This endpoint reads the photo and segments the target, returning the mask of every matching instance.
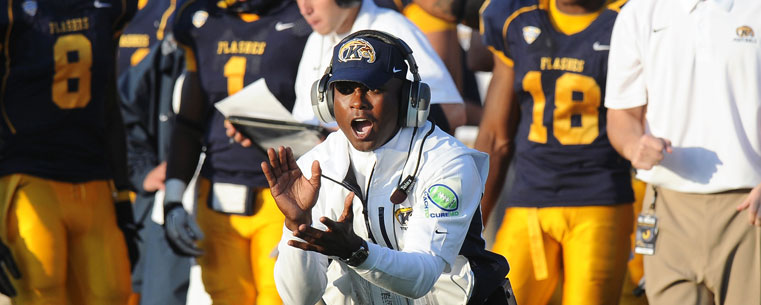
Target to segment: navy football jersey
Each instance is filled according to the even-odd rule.
[[[630,178],[629,163],[617,154],[608,141],[606,130],[606,109],[603,104],[610,38],[618,7],[613,5],[606,7],[593,22],[578,33],[567,35],[557,30],[551,23],[548,11],[549,1],[516,1],[492,0],[482,13],[482,30],[486,45],[515,71],[515,97],[520,109],[520,119],[515,137],[515,163],[516,178],[508,197],[508,205],[532,207],[602,205],[633,202]]]
[[[298,67],[306,41],[312,30],[300,14],[295,1],[283,1],[275,8],[270,9],[266,15],[236,14],[218,7],[216,1],[192,0],[178,11],[174,31],[177,41],[187,49],[188,70],[196,70],[208,105],[208,117],[204,140],[206,158],[200,174],[215,182],[232,183],[258,187],[268,186],[261,170],[260,163],[266,160],[266,155],[251,147],[245,148],[237,143],[232,143],[225,133],[222,114],[214,108],[213,104],[240,90],[245,86],[263,78],[269,90],[287,109],[292,110],[295,99],[294,85]]]
[[[50,179],[77,182],[110,178],[106,152],[105,107],[106,101],[115,99],[115,48],[119,32],[135,12],[135,0],[18,0],[0,1],[0,31],[2,46],[0,72],[2,76],[0,108],[2,115],[0,146],[0,175],[24,173]]]
[[[150,46],[159,41],[163,40],[166,33],[170,33],[173,22],[172,18],[179,0],[146,0],[138,2],[138,10],[124,30],[119,41],[119,46],[117,64],[117,75],[121,75],[121,73],[130,67],[136,65],[148,54]]]

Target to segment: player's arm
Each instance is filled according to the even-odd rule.
[[[115,78],[107,83],[105,103],[106,118],[107,144],[108,157],[112,173],[112,177],[117,190],[122,191],[129,191],[131,188],[128,177],[127,170],[127,153],[126,136],[117,96]]]
[[[471,33],[470,47],[466,54],[468,70],[476,71],[491,72],[494,66],[494,62],[492,54],[484,44],[482,39],[482,35],[474,31]]]
[[[641,47],[639,43],[641,37],[636,17],[632,14],[633,10],[623,10],[617,18],[611,36],[611,48],[609,52],[605,102],[607,109],[607,131],[609,140],[618,153],[630,161],[634,168],[647,170],[660,163],[664,156],[664,152],[671,153],[671,144],[669,140],[645,132],[644,126],[647,103],[647,85],[645,79],[643,60],[640,53]]]
[[[186,185],[193,177],[200,155],[202,146],[201,141],[205,126],[207,116],[203,98],[203,93],[200,87],[200,81],[197,71],[185,71],[181,89],[180,108],[175,118],[176,120],[172,132],[167,163],[167,183],[171,181],[180,182]],[[180,190],[172,191],[179,197],[173,198],[167,185],[167,201],[174,200],[181,201],[185,186]]]
[[[493,74],[486,97],[482,120],[479,129],[479,133],[475,143],[474,148],[489,154],[490,158],[489,173],[486,183],[484,195],[481,201],[482,217],[485,225],[502,191],[512,152],[513,140],[516,130],[519,117],[519,111],[514,92],[513,83],[515,75],[514,69],[495,54]]]
[[[478,26],[479,9],[485,0],[414,0],[414,2],[430,14],[446,21],[454,23],[458,23],[462,22],[466,25],[477,30]]]
[[[170,143],[167,165],[164,208],[164,221],[168,242],[179,255],[199,256],[204,253],[195,245],[195,241],[203,238],[203,234],[193,219],[189,217],[182,205],[182,198],[188,184],[195,172],[200,155],[202,146],[201,141],[207,116],[203,98],[203,93],[200,88],[200,80],[193,64],[184,74],[184,80],[181,88],[180,109],[175,118]],[[190,53],[186,56],[194,56]]]
[[[158,164],[157,144],[155,138],[149,130],[148,125],[158,119],[149,117],[149,113],[154,113],[150,110],[157,108],[157,101],[153,97],[156,92],[155,83],[150,81],[154,79],[151,74],[156,73],[155,58],[159,53],[158,46],[153,46],[150,52],[142,62],[122,73],[119,78],[119,93],[127,140],[127,154],[129,170],[129,178],[132,185],[138,192],[152,192],[157,190],[153,188],[146,188],[145,181],[147,176],[155,169]]]

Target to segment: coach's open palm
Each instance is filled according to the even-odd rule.
[[[311,178],[307,179],[302,173],[298,166],[290,148],[285,148],[281,146],[277,152],[271,148],[267,151],[269,159],[269,164],[262,162],[261,166],[270,187],[271,193],[275,200],[278,207],[285,216],[285,224],[288,229],[295,232],[301,224],[311,225],[311,210],[315,205],[320,185],[321,170],[318,161],[314,161],[311,168],[312,172]]]

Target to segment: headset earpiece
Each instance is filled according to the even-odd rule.
[[[333,102],[333,92],[328,84],[329,79],[331,75],[331,69],[329,66],[325,74],[318,80],[313,83],[311,90],[311,99],[313,111],[320,121],[324,123],[330,123],[335,121]]]
[[[425,83],[421,82],[417,82],[417,94],[415,99],[416,101],[414,109],[415,109],[415,125],[408,125],[411,127],[422,127],[427,120],[430,109],[430,102],[431,94],[430,87]],[[414,119],[410,116],[410,122]]]
[[[402,88],[401,97],[403,103],[400,107],[400,115],[402,127],[420,127],[424,125],[428,117],[430,100],[431,95],[429,86],[421,81],[417,69],[417,65],[412,55],[412,51],[406,43],[398,38],[386,33],[372,30],[363,30],[351,34],[338,43],[339,45],[358,37],[371,37],[392,45],[402,53],[410,72],[413,76],[413,81],[405,80]],[[333,91],[327,83],[332,75],[332,68],[328,67],[321,79],[313,83],[311,93],[312,108],[315,114],[322,122],[327,123],[335,121],[334,108]]]

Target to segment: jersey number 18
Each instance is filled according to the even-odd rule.
[[[594,78],[588,76],[566,72],[557,79],[555,85],[555,96],[554,100],[555,106],[552,123],[554,137],[563,145],[577,145],[590,144],[598,137],[599,109],[601,102],[601,90]],[[522,84],[525,90],[530,93],[533,99],[532,121],[528,137],[530,141],[543,144],[547,142],[547,128],[544,124],[544,113],[546,101],[545,94],[542,87],[540,71],[530,71],[524,76]],[[573,124],[573,115],[580,116],[580,124]],[[580,93],[580,99],[574,97],[574,92]]]

